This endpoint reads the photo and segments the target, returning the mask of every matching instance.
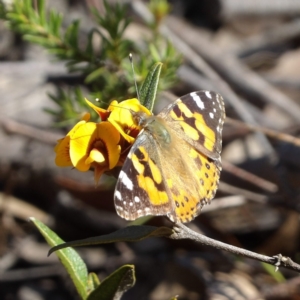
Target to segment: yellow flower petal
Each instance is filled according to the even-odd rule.
[[[100,164],[105,162],[105,158],[103,154],[98,150],[97,149],[93,149],[90,153],[89,157],[87,158],[86,163],[90,163],[91,164],[92,162],[96,162],[96,163]]]
[[[108,168],[110,169],[114,168],[117,164],[120,156],[121,149],[119,145],[118,144],[120,140],[120,133],[115,129],[113,125],[108,122],[102,122],[98,124],[97,125],[97,130],[95,131],[95,135],[94,139],[99,140],[103,142],[107,152],[108,158],[107,156],[108,162]]]
[[[97,123],[89,122],[79,126],[74,130],[70,136],[70,157],[73,164],[77,169],[84,172],[90,169],[90,165],[85,163],[86,160],[93,141],[91,137],[92,137],[97,127]]]
[[[132,144],[136,138],[137,134],[141,129],[135,121],[132,116],[132,111],[137,112],[142,112],[148,115],[152,115],[150,111],[147,108],[140,104],[139,100],[135,98],[127,100],[120,103],[115,103],[115,101],[112,102],[108,109],[112,111],[108,119],[109,122],[114,125],[115,128],[119,131],[126,141]]]
[[[90,115],[91,117],[90,113],[85,113],[81,119],[82,120],[88,122],[90,119]]]
[[[71,137],[67,136],[66,137],[59,140],[58,143],[54,149],[56,153],[55,164],[60,167],[65,167],[72,166],[72,164],[69,153],[70,143],[70,138]]]
[[[83,172],[89,170],[92,164],[94,168],[97,163],[100,165],[96,168],[100,167],[105,170],[111,169],[117,165],[120,155],[121,149],[118,144],[120,140],[120,133],[108,122],[95,123],[90,122],[84,123],[76,127],[76,130],[73,130],[70,136],[70,159],[75,168]]]
[[[54,151],[56,152],[56,156],[55,161],[56,165],[60,167],[64,167],[73,166],[73,164],[70,157],[70,137],[78,128],[84,124],[86,124],[86,120],[82,120],[75,125],[63,139],[58,140],[58,144],[55,146]],[[88,120],[89,118],[90,113],[88,113],[83,116],[84,119]]]
[[[108,110],[103,109],[95,105],[91,102],[85,98],[85,100],[90,107],[96,111],[96,112],[100,117],[102,121],[106,121],[110,113],[110,111]]]

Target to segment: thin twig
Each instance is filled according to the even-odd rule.
[[[176,240],[189,239],[200,243],[209,246],[232,253],[236,255],[239,255],[253,259],[270,264],[276,266],[276,271],[280,265],[284,267],[295,271],[300,272],[300,265],[292,261],[289,257],[285,257],[280,254],[275,256],[271,257],[264,255],[258,254],[254,252],[247,250],[218,241],[207,237],[192,230],[181,223],[177,223],[174,227],[174,232],[169,238]]]
[[[223,209],[235,207],[239,207],[246,204],[247,202],[247,200],[245,196],[241,195],[231,195],[233,196],[229,196],[218,198],[213,199],[213,200],[210,204],[210,205],[205,206],[205,207],[201,213],[203,214],[204,213],[215,211]]]
[[[232,174],[261,188],[265,190],[273,193],[277,191],[278,189],[277,185],[260,177],[238,167],[232,164],[227,161],[222,161],[222,169]]]
[[[54,265],[38,267],[27,268],[11,270],[4,273],[0,273],[0,282],[11,282],[28,280],[33,279],[38,279],[53,276],[64,275],[65,270],[63,268],[60,264],[54,264]]]
[[[292,21],[285,24],[280,24],[274,28],[261,32],[258,34],[246,39],[242,40],[240,44],[236,45],[235,49],[232,49],[233,54],[240,57],[244,57],[252,54],[256,52],[261,51],[272,48],[276,46],[286,45],[286,43],[294,39],[299,37],[300,33],[300,19],[298,18]]]
[[[219,185],[219,190],[226,193],[233,195],[241,195],[245,197],[250,200],[260,203],[267,203],[268,199],[268,197],[267,196],[256,193],[240,188],[233,186],[224,182],[220,182]]]
[[[281,75],[268,74],[264,74],[263,77],[263,78],[271,84],[278,87],[278,88],[285,89],[292,89],[298,91],[299,91],[300,87],[300,82],[299,77],[295,78],[287,77],[283,73],[282,77]]]
[[[0,127],[2,127],[7,133],[12,134],[19,134],[26,137],[48,144],[53,145],[55,145],[58,139],[59,139],[63,136],[62,135],[44,130],[22,123],[16,121],[6,116],[2,115],[1,114],[0,121]]]
[[[31,216],[33,216],[37,218],[43,222],[48,224],[52,224],[53,223],[53,219],[50,214],[49,214],[30,204],[17,198],[0,192],[0,213],[7,213],[13,216],[21,219],[26,220]]]
[[[299,294],[300,278],[300,277],[294,277],[296,278],[291,278],[287,280],[284,282],[274,285],[273,286],[266,289],[262,292],[263,294],[263,299],[278,299],[276,300],[282,299],[297,299],[297,294]]]
[[[180,81],[184,82],[187,86],[191,87],[194,90],[204,89],[209,90],[213,90],[217,91],[217,86],[208,78],[203,75],[200,74],[191,67],[187,65],[183,64],[184,65],[181,65],[177,72],[177,76],[179,77]]]
[[[259,1],[247,0],[242,1],[236,0],[227,0],[222,2],[222,14],[225,19],[229,18],[232,20],[239,16],[247,17],[252,16],[260,17],[262,19],[268,17],[274,17],[279,18],[279,16],[287,18],[292,17],[299,15],[300,9],[300,5],[299,1],[291,0],[280,1],[276,0],[257,0]]]
[[[293,144],[294,145],[300,147],[300,139],[296,137],[277,131],[250,124],[247,124],[243,122],[229,118],[227,116],[226,121],[227,124],[231,124],[237,127],[241,127],[242,126],[247,129],[254,132],[261,132],[268,136],[281,141]]]

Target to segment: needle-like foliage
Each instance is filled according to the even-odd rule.
[[[57,59],[65,62],[69,73],[76,72],[77,77],[82,78],[81,88],[89,99],[98,98],[101,106],[105,108],[113,99],[120,100],[136,97],[130,63],[128,59],[129,53],[133,53],[138,87],[144,81],[151,66],[158,61],[163,63],[161,79],[157,90],[170,88],[176,81],[176,71],[181,61],[181,57],[175,50],[173,46],[158,34],[157,26],[162,18],[167,12],[166,6],[161,6],[161,1],[151,1],[151,8],[157,17],[155,25],[147,25],[152,37],[138,43],[123,36],[131,22],[127,15],[127,6],[119,4],[112,5],[104,1],[105,12],[103,15],[93,7],[92,12],[95,22],[95,26],[89,30],[88,34],[84,34],[80,27],[80,23],[77,19],[66,27],[63,26],[63,15],[53,10],[47,11],[45,7],[45,0],[14,0],[11,6],[4,5],[4,1],[0,0],[0,18],[5,20],[11,30],[22,35],[23,39],[29,42],[37,44],[45,48]],[[69,119],[72,123],[80,118],[85,106],[83,102],[83,94],[78,87],[69,91],[59,90],[55,95],[51,95],[51,99],[55,101],[59,106],[58,110],[47,110],[56,117],[56,121],[65,126]]]

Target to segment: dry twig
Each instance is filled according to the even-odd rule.
[[[236,255],[239,255],[250,258],[276,266],[275,267],[276,272],[280,266],[284,266],[284,267],[295,271],[300,272],[300,265],[292,261],[289,257],[285,257],[280,254],[271,257],[264,255],[259,254],[237,247],[209,238],[203,235],[192,230],[183,224],[181,223],[177,223],[174,228],[173,228],[175,232],[169,238],[179,240],[184,239],[189,239],[200,243],[209,246],[232,253]]]

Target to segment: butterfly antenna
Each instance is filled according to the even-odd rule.
[[[129,58],[132,68],[133,76],[135,84],[136,91],[138,100],[140,100],[139,93],[137,85],[136,77],[134,67],[133,61],[133,57],[132,53],[129,54]]]

